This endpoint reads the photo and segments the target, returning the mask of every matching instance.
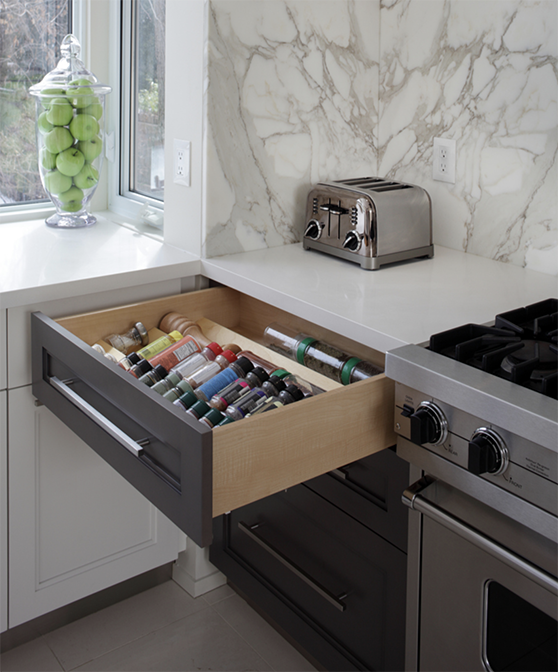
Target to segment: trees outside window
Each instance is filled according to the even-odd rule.
[[[60,57],[60,44],[64,36],[71,32],[71,0],[0,0],[0,207],[47,200],[38,172],[35,132],[35,101],[28,93],[29,87],[41,80],[45,74],[54,68]]]

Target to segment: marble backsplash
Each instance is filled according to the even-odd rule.
[[[300,240],[308,190],[312,182],[377,172],[377,149],[379,62],[379,0],[352,2],[333,0],[260,1],[212,0],[210,4],[208,39],[207,146],[206,251],[207,256],[280,245]]]
[[[381,12],[382,45],[380,79],[379,172],[422,185],[432,194],[435,243],[496,259],[556,272],[558,261],[558,238],[556,229],[557,72],[557,3],[553,0],[532,1],[518,0],[408,0],[393,2],[383,0]],[[457,144],[456,185],[432,181],[431,174],[433,137],[453,138]]]
[[[558,270],[557,197],[557,0],[210,0],[208,8],[207,78],[206,175],[204,253],[208,257],[300,241],[304,224],[305,200],[311,185],[318,181],[372,175],[408,181],[426,188],[433,201],[434,243],[554,274]],[[432,146],[434,136],[457,140],[456,184],[432,181]]]

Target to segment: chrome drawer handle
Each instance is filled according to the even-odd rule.
[[[296,565],[272,545],[265,541],[253,531],[259,525],[247,526],[244,522],[238,522],[238,528],[257,543],[298,577],[340,611],[346,611],[346,604],[338,597],[322,586],[317,582],[303,570]],[[345,592],[340,596],[344,598],[348,595]]]
[[[461,521],[430,502],[422,494],[427,488],[435,482],[430,476],[425,476],[405,490],[402,496],[402,502],[410,508],[423,514],[455,533],[524,576],[553,593],[558,595],[558,583],[554,577],[513,553]]]
[[[143,452],[142,446],[136,441],[130,437],[121,430],[69,387],[68,383],[62,381],[55,376],[49,377],[49,383],[57,390],[116,440],[125,448],[137,457],[141,456]],[[144,444],[149,441],[144,439],[142,442]]]

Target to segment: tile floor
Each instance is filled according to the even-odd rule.
[[[224,586],[196,599],[192,598],[173,581],[169,581],[60,628],[0,655],[1,672],[24,671],[45,672],[49,671],[92,670],[99,672],[132,670],[137,672],[146,670],[175,671],[225,670],[236,671],[253,670],[310,671],[316,669],[228,586]]]

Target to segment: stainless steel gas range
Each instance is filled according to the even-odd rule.
[[[498,315],[490,325],[465,325],[431,336],[429,344],[399,347],[386,355],[386,375],[396,381],[395,404],[395,429],[398,435],[397,453],[412,464],[418,480],[402,495],[410,510],[410,540],[406,668],[428,670],[557,670],[558,570],[558,503],[557,300],[553,298]]]

